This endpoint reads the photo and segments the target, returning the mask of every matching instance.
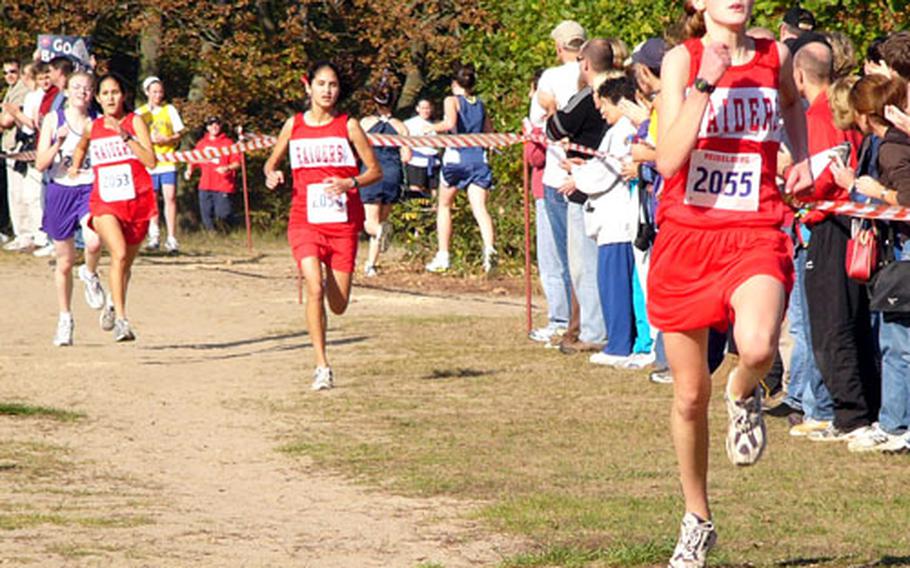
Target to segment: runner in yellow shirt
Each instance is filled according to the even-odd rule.
[[[157,76],[149,76],[142,83],[143,90],[147,97],[148,103],[138,108],[136,112],[148,126],[155,152],[158,154],[176,151],[185,126],[176,108],[165,101],[165,90],[162,82]],[[163,194],[165,218],[168,234],[165,244],[166,251],[173,254],[178,252],[179,245],[176,239],[176,216],[177,212],[176,199],[176,163],[159,161],[155,168],[149,170],[155,191]],[[157,219],[150,224],[147,248],[154,250],[159,247],[159,231]]]

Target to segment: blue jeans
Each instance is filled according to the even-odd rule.
[[[580,309],[580,327],[579,340],[588,343],[606,343],[606,334],[597,281],[597,265],[598,251],[596,241],[586,235],[584,229],[583,204],[568,203],[567,245],[569,261],[569,271]]]
[[[231,199],[231,194],[224,192],[205,190],[200,189],[198,192],[199,196],[200,215],[203,226],[207,230],[214,230],[216,219],[221,222],[226,224],[230,224],[232,212]]]
[[[805,272],[807,249],[801,248],[796,252],[794,285],[787,314],[790,325],[790,333],[793,340],[793,347],[790,366],[790,381],[784,402],[793,408],[802,410],[806,418],[818,420],[833,420],[833,401],[817,366],[813,352],[805,286]]]
[[[631,243],[612,243],[598,246],[597,270],[599,295],[602,308],[602,316],[606,326],[607,340],[603,352],[609,355],[628,356],[632,353],[633,343],[635,337],[634,326],[633,297],[634,262]]]
[[[546,206],[545,199],[536,199],[536,234],[537,260],[541,283],[546,298],[548,309],[548,319],[547,328],[564,328],[568,326],[571,310],[571,283],[567,264],[559,253]]]
[[[882,430],[892,434],[899,434],[910,428],[910,321],[888,321],[882,318],[879,335],[882,358],[882,402],[879,413],[879,423]]]
[[[571,281],[568,274],[569,260],[568,260],[567,237],[568,211],[567,203],[563,196],[558,193],[556,189],[548,186],[544,186],[544,203],[555,249],[560,263],[565,269],[566,284],[571,288]]]

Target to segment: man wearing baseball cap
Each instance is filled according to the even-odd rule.
[[[785,14],[779,30],[780,36],[780,41],[789,45],[793,41],[805,33],[814,31],[816,24],[815,16],[809,11],[797,5],[788,10]]]

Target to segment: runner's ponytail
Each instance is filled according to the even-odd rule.
[[[684,20],[684,31],[687,38],[700,38],[705,35],[706,29],[704,17],[704,13],[696,8],[693,0],[686,0],[684,6],[686,16]]]

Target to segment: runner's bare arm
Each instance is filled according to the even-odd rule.
[[[284,124],[269,158],[262,169],[266,178],[266,184],[269,189],[274,189],[279,185],[284,183],[284,174],[281,170],[277,168],[278,163],[288,151],[289,143],[293,129],[294,117],[292,116],[286,120]]]
[[[687,162],[698,137],[698,132],[710,98],[707,94],[692,88],[686,96],[686,87],[689,81],[689,53],[685,46],[679,45],[668,52],[661,67],[661,95],[658,124],[659,132],[657,139],[657,170],[667,180]],[[707,46],[703,57],[699,76],[712,85],[717,84],[729,64],[729,58],[724,59],[713,46]]]
[[[35,164],[36,169],[42,172],[48,169],[53,163],[55,157],[67,135],[68,131],[65,125],[58,130],[55,143],[51,143],[55,133],[57,117],[55,113],[46,115],[43,122],[36,155]]]
[[[341,194],[358,186],[366,186],[378,182],[382,177],[383,173],[371,145],[357,120],[352,118],[347,123],[348,136],[365,168],[365,170],[352,178],[344,178],[332,177],[325,180],[327,193]]]
[[[814,184],[808,160],[808,150],[806,118],[799,93],[794,81],[792,59],[789,49],[781,43],[777,43],[777,47],[781,61],[780,90],[781,111],[784,121],[784,127],[788,136],[793,164],[788,173],[786,180],[785,191],[789,194],[799,194],[812,190]]]
[[[454,130],[457,124],[457,115],[458,111],[457,102],[457,98],[453,96],[447,96],[444,101],[444,118],[441,122],[430,125],[428,132],[444,133]]]
[[[91,134],[91,121],[87,121],[85,130],[77,146],[74,151],[73,158],[73,162],[67,173],[68,177],[73,178],[77,176],[79,169],[81,169],[83,163],[89,147]]]
[[[398,134],[404,136],[408,136],[408,130],[404,123],[398,119],[392,118],[390,122]],[[410,161],[412,157],[412,150],[408,147],[402,146],[400,152],[401,159],[404,164]]]
[[[153,169],[157,163],[157,159],[153,149],[148,128],[144,121],[137,114],[133,118],[133,128],[137,135],[127,140],[127,143],[140,161],[142,165],[149,169]]]

